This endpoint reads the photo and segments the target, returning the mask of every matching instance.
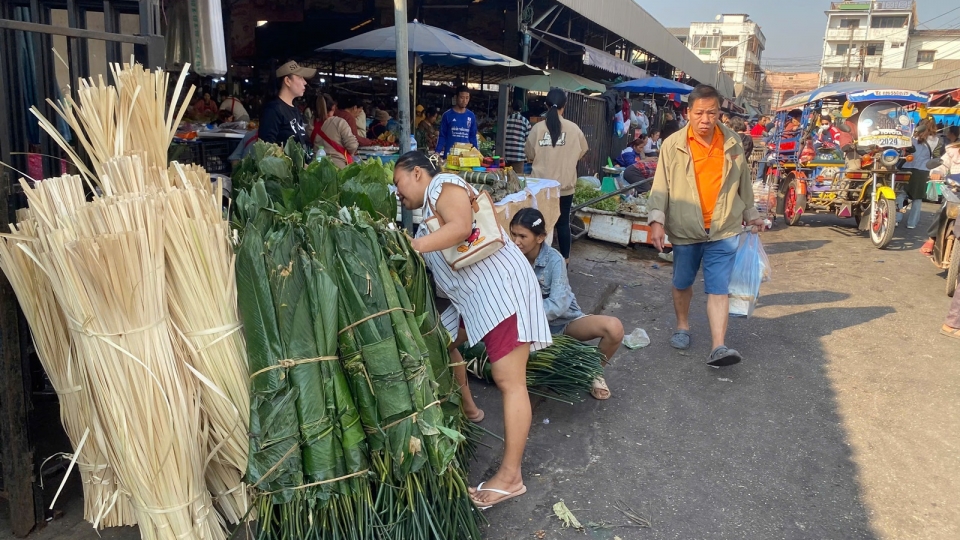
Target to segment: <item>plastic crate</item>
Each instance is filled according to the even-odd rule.
[[[215,173],[229,175],[231,171],[231,165],[228,158],[239,141],[227,139],[223,140],[205,140],[202,145],[203,151],[203,158],[202,165],[208,173]]]
[[[176,161],[182,164],[190,164],[203,165],[203,153],[202,144],[198,141],[176,141],[170,144],[168,151],[168,161]]]

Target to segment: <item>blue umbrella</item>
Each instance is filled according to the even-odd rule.
[[[685,95],[691,93],[694,88],[688,85],[658,76],[653,76],[624,82],[613,86],[614,89],[630,92],[653,94],[673,94]]]
[[[522,62],[495,52],[461,36],[445,30],[414,21],[408,24],[409,53],[419,54],[422,62],[429,64],[451,65],[468,64],[483,66],[521,67],[527,65]],[[393,58],[396,53],[396,27],[392,26],[375,30],[320,48],[318,52],[338,52],[350,55],[372,58]]]

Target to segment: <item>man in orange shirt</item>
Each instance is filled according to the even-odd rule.
[[[648,206],[652,243],[662,252],[668,232],[674,255],[673,297],[678,326],[669,343],[676,349],[688,349],[691,341],[689,315],[693,284],[702,265],[706,293],[708,297],[707,309],[712,339],[712,349],[707,362],[712,367],[728,366],[742,361],[741,354],[725,345],[729,306],[729,285],[743,223],[760,228],[764,223],[753,201],[752,177],[739,134],[717,123],[720,113],[720,95],[712,86],[700,85],[688,97],[690,121],[687,127],[664,140]]]

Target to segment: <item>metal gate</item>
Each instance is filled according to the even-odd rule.
[[[614,136],[612,118],[607,118],[606,101],[578,93],[572,92],[568,94],[564,114],[565,118],[577,124],[583,132],[587,141],[589,150],[580,161],[577,168],[578,176],[585,176],[602,175],[602,167],[607,164],[607,160],[617,157],[629,142],[629,137],[618,138]]]

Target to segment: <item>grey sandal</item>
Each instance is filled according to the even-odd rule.
[[[725,346],[720,346],[711,353],[707,363],[710,367],[725,367],[739,363],[742,359],[742,357],[738,351],[729,348]]]
[[[678,329],[673,334],[670,341],[670,345],[675,349],[684,350],[689,349],[691,340],[690,332],[687,330]]]

